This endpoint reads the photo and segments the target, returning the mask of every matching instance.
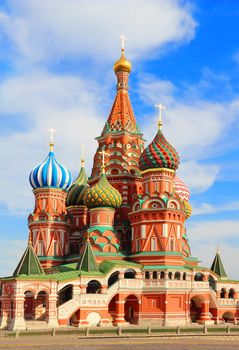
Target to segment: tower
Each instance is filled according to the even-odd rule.
[[[67,212],[71,219],[71,228],[69,238],[69,254],[79,254],[81,248],[83,236],[86,228],[87,222],[87,208],[84,203],[83,199],[86,192],[89,187],[87,183],[88,179],[85,171],[84,150],[84,146],[82,146],[82,153],[81,168],[79,173],[77,177],[70,187],[67,193],[66,202]]]
[[[98,147],[94,159],[92,172],[91,176],[90,185],[94,184],[98,179],[100,174],[101,160],[101,152],[103,148],[107,154],[106,169],[106,175],[109,182],[122,194],[122,207],[116,210],[115,223],[124,247],[126,251],[129,246],[129,224],[128,215],[132,201],[132,197],[133,193],[138,191],[141,183],[141,178],[139,166],[139,159],[144,146],[144,141],[138,127],[131,104],[128,92],[128,87],[129,75],[131,71],[131,63],[126,59],[125,54],[124,42],[125,38],[123,36],[122,43],[122,53],[120,58],[114,65],[114,70],[117,80],[117,91],[113,105],[104,128],[100,136],[95,139],[98,141]]]
[[[144,151],[141,155],[139,163],[142,176],[143,193],[136,199],[132,205],[132,210],[129,216],[132,227],[132,233],[131,250],[133,259],[138,262],[143,262],[150,265],[156,264],[170,266],[174,265],[182,267],[185,263],[184,258],[190,258],[190,251],[184,225],[184,221],[188,216],[185,203],[188,203],[189,197],[189,193],[183,185],[182,181],[178,179],[175,185],[175,174],[179,164],[179,155],[172,145],[165,138],[162,131],[161,108],[160,109],[159,129],[154,139]],[[180,191],[181,187],[185,188],[183,194]],[[188,197],[183,200],[183,196]]]
[[[105,151],[103,151],[101,174],[97,183],[89,189],[87,191],[84,196],[84,202],[89,210],[89,226],[87,232],[87,238],[90,242],[94,251],[98,258],[98,262],[103,259],[120,259],[122,258],[120,253],[123,248],[120,240],[114,226],[114,218],[116,209],[121,207],[122,201],[122,197],[118,190],[112,186],[106,178],[105,169]]]
[[[71,184],[71,174],[67,169],[56,160],[54,152],[53,131],[51,128],[50,151],[45,161],[33,169],[30,174],[29,178],[35,198],[35,208],[28,218],[28,224],[30,232],[30,235],[34,250],[39,257],[44,268],[59,264],[63,261],[65,255],[68,254],[69,248],[69,236],[70,222],[66,210],[66,200],[67,190]]]

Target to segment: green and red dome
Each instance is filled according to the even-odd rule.
[[[110,184],[105,175],[106,174],[101,174],[99,181],[92,187],[88,189],[84,196],[84,202],[87,207],[91,209],[91,208],[104,207],[118,208],[121,206],[122,202],[122,197],[119,191]]]
[[[180,161],[179,156],[177,152],[173,146],[166,140],[161,130],[159,130],[154,139],[143,152],[140,157],[140,161],[139,163],[141,171],[150,169],[165,168],[175,170],[178,168]]]
[[[71,186],[68,191],[66,201],[66,205],[67,207],[71,206],[75,206],[84,205],[83,197],[86,192],[88,188],[87,182],[88,180],[85,171],[84,167],[83,168],[82,166],[79,174],[76,179]]]

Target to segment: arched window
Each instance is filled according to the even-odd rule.
[[[151,251],[157,251],[157,244],[156,237],[152,237],[151,240]]]
[[[72,299],[73,295],[73,285],[67,285],[58,292],[58,306],[59,306],[71,299]]]
[[[86,293],[96,294],[97,293],[101,293],[101,286],[100,282],[99,282],[95,280],[92,280],[88,282],[87,286]]]
[[[174,276],[175,281],[176,280],[180,280],[181,279],[181,275],[180,272],[176,272]]]
[[[216,291],[216,283],[214,279],[210,274],[208,277],[209,286],[215,291]]]
[[[165,273],[166,272],[162,271],[160,273],[160,279],[164,279],[165,277]]]
[[[124,274],[124,278],[129,279],[134,279],[136,274],[134,270],[133,269],[129,269],[127,270],[126,270]]]
[[[234,289],[230,289],[229,291],[228,298],[233,299],[234,299],[235,292]]]
[[[150,278],[150,274],[149,271],[146,271],[145,274],[145,279],[149,279]]]
[[[153,279],[157,279],[157,271],[153,271]]]
[[[225,298],[226,294],[226,292],[225,288],[223,288],[221,289],[220,298]]]
[[[184,271],[183,276],[183,280],[186,280],[186,273]]]
[[[109,287],[119,280],[119,272],[117,271],[113,273],[112,273],[109,278],[108,281],[108,287]]]
[[[204,275],[202,273],[198,272],[199,273],[196,273],[194,277],[194,281],[203,281],[203,279]]]
[[[170,251],[175,251],[175,241],[176,240],[172,239],[170,241]]]
[[[43,241],[39,241],[37,246],[38,248],[38,254],[39,256],[43,256],[44,255],[43,248]]]
[[[169,272],[168,274],[168,278],[171,279],[172,279],[172,272]]]

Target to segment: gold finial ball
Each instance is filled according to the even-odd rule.
[[[190,204],[190,203],[185,200],[183,201],[184,207],[184,212],[186,216],[186,220],[187,219],[192,215],[192,208]]]
[[[114,69],[115,73],[120,72],[118,71],[122,71],[130,73],[131,69],[131,63],[125,58],[124,53],[124,49],[122,49],[122,54],[119,60],[116,61],[114,65]]]

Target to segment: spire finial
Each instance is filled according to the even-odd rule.
[[[28,244],[28,245],[32,245],[31,233],[29,231]]]
[[[167,108],[161,104],[156,104],[155,106],[159,111],[159,115],[158,126],[159,130],[162,130],[162,110],[164,110]]]
[[[81,167],[84,168],[85,164],[85,146],[83,143],[81,146]]]
[[[56,131],[55,129],[51,128],[47,130],[50,132],[50,144],[49,142],[50,146],[50,151],[52,152],[54,148],[54,134]]]
[[[108,156],[107,152],[106,152],[104,147],[101,149],[103,150],[98,153],[102,155],[102,163],[101,170],[101,174],[105,174],[105,166],[106,168],[105,163],[105,157]]]
[[[217,254],[220,254],[220,247],[218,242],[217,247]]]
[[[125,42],[127,39],[124,34],[122,34],[118,37],[121,39],[121,51],[124,52],[125,50]]]

